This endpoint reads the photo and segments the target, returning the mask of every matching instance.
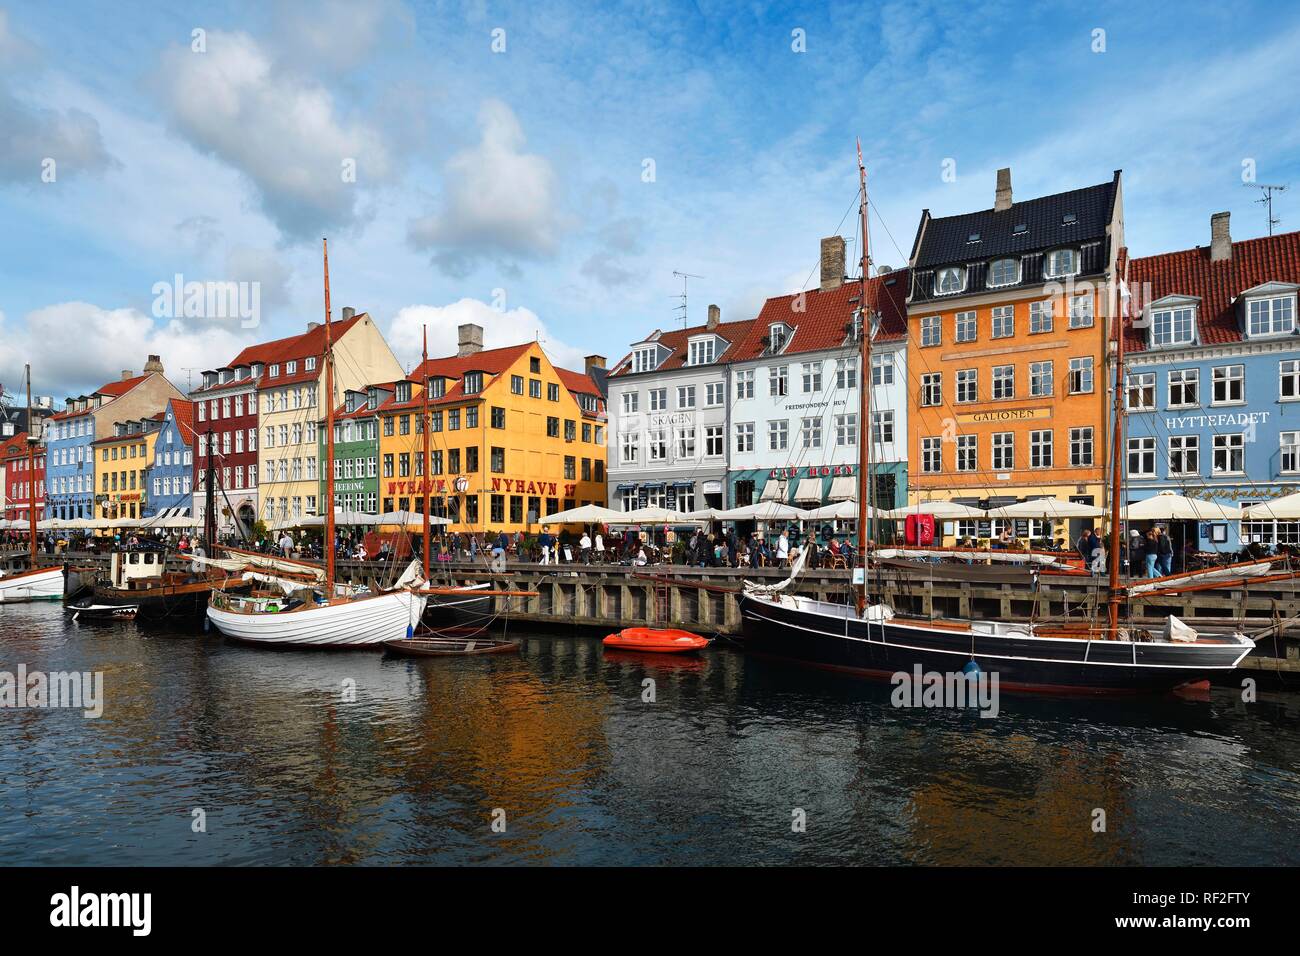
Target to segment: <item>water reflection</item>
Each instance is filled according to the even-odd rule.
[[[721,645],[694,659],[604,651],[597,638],[523,635],[520,655],[430,660],[247,649],[211,637],[168,635],[126,624],[77,626],[53,606],[0,607],[0,669],[101,670],[108,702],[99,721],[65,711],[0,710],[0,861],[7,863],[867,863],[1300,863],[1291,835],[1300,816],[1298,707],[1294,695],[1275,695],[1243,709],[1230,692],[1216,690],[1205,700],[1094,701],[1003,697],[1001,716],[894,709],[887,686],[750,658]],[[195,808],[206,813],[207,833],[192,832]],[[1106,832],[1093,832],[1097,809],[1105,811]],[[490,828],[495,811],[504,812],[505,832]],[[791,828],[803,813],[806,832]]]

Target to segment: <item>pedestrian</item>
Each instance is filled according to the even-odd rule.
[[[539,543],[542,553],[541,565],[547,565],[551,563],[551,556],[554,539],[550,533],[548,526],[543,526],[542,533],[539,539]]]
[[[281,551],[284,558],[291,558],[294,545],[293,539],[287,529],[281,533],[282,535],[278,542]]]
[[[1157,565],[1162,576],[1166,576],[1173,573],[1172,561],[1174,551],[1172,541],[1165,528],[1161,525],[1157,530],[1157,544],[1158,548]]]
[[[1149,579],[1157,577],[1157,563],[1159,552],[1159,545],[1154,532],[1149,530],[1144,537],[1143,546],[1143,553],[1145,577]]]
[[[599,528],[598,528],[595,535],[594,544],[597,563],[604,563],[605,559],[605,547],[604,538]]]
[[[790,553],[790,544],[787,529],[783,528],[776,547],[776,556],[778,564],[783,567],[788,565]]]

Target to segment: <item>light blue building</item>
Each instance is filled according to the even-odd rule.
[[[65,410],[52,417],[45,430],[46,460],[47,517],[67,519],[94,517],[94,459],[90,445],[95,439],[94,411],[98,408],[100,395],[68,399]]]
[[[148,470],[149,504],[146,517],[163,514],[168,516],[191,517],[194,460],[193,402],[172,398],[163,414],[162,425],[154,446],[154,461]]]
[[[1232,243],[1228,230],[1228,213],[1212,216],[1210,246],[1132,260],[1127,281],[1136,307],[1126,330],[1126,371],[1125,498],[1132,503],[1165,490],[1221,503],[1234,510],[1300,490],[1300,330],[1297,293],[1300,288],[1300,232]],[[1300,545],[1300,522],[1177,522],[1169,523],[1179,565],[1183,550],[1230,552],[1249,542]]]

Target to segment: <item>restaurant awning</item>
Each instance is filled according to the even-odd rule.
[[[769,480],[764,486],[759,499],[760,502],[769,501],[785,501],[786,493],[786,483],[782,480]]]
[[[794,499],[795,503],[813,503],[820,504],[822,500],[822,480],[818,478],[801,478],[797,486]]]
[[[857,482],[853,476],[838,476],[833,478],[828,497],[829,502],[836,502],[857,499]]]

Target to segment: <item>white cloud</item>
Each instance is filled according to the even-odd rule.
[[[173,47],[164,54],[157,85],[174,127],[199,149],[215,155],[244,174],[259,194],[264,210],[285,235],[313,239],[329,228],[351,225],[357,220],[360,190],[388,179],[391,172],[389,152],[380,132],[366,123],[342,117],[329,90],[311,79],[280,67],[257,41],[243,32],[231,33],[213,30],[207,36],[205,53],[192,52],[189,47]],[[356,182],[344,181],[345,163],[355,160]]]
[[[521,344],[538,339],[553,364],[578,371],[583,368],[584,351],[552,337],[546,326],[534,312],[521,306],[501,312],[479,299],[463,298],[444,306],[416,304],[401,308],[389,326],[388,341],[404,368],[413,368],[420,359],[422,330],[427,326],[429,356],[434,357],[453,355],[458,351],[460,324],[476,323],[484,329],[484,349],[498,348]]]
[[[432,249],[434,262],[447,274],[464,277],[481,259],[509,260],[547,256],[555,252],[560,226],[556,205],[556,177],[550,162],[540,155],[524,152],[525,138],[521,125],[509,106],[498,100],[487,100],[480,109],[479,123],[482,135],[479,144],[454,155],[446,165],[441,211],[409,222],[408,238],[417,249]]]

